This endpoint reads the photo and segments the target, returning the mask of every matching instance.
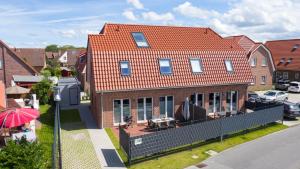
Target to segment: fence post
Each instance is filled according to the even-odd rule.
[[[223,123],[222,125],[223,121],[222,123],[223,119],[221,117],[220,122],[220,139],[222,143],[223,141]]]

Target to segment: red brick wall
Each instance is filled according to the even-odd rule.
[[[251,66],[251,71],[253,76],[256,78],[255,83],[254,85],[249,85],[248,90],[250,91],[267,90],[272,89],[272,80],[273,73],[271,61],[266,50],[262,47],[261,46],[258,50],[254,51],[249,59],[249,64],[251,65],[251,58],[257,58],[257,62],[255,67],[253,67]],[[267,59],[267,66],[260,66],[262,65],[262,61],[265,56]],[[261,84],[262,80],[261,76],[266,76],[266,82],[265,84]]]
[[[4,82],[6,86],[7,87],[11,86],[11,80],[13,79],[13,75],[35,75],[35,72],[32,70],[20,59],[13,53],[9,50],[1,43],[0,44],[0,57],[3,63],[3,69],[0,70],[0,80],[4,81]]]
[[[137,120],[137,99],[141,97],[152,97],[153,107],[153,114],[159,114],[159,97],[162,96],[168,96],[166,95],[174,96],[174,108],[175,116],[181,113],[182,109],[181,106],[184,101],[186,97],[190,97],[193,93],[203,93],[205,94],[204,98],[205,102],[205,108],[208,109],[209,103],[208,104],[209,97],[209,93],[218,92],[222,93],[221,97],[222,101],[222,107],[226,108],[226,91],[230,91],[233,90],[238,91],[239,95],[238,96],[239,101],[238,106],[239,110],[244,110],[244,102],[246,98],[247,89],[247,85],[229,85],[231,86],[198,87],[191,88],[171,89],[164,89],[154,90],[140,91],[122,92],[108,93],[104,93],[102,97],[103,103],[103,127],[112,127],[113,125],[113,100],[116,99],[126,99],[126,98],[130,99],[131,114],[135,123]],[[102,128],[101,113],[101,95],[99,92],[92,100],[92,108],[93,114],[96,119],[99,128]]]

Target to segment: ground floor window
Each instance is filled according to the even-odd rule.
[[[138,122],[145,122],[147,120],[152,119],[152,98],[139,98],[138,101]]]
[[[288,79],[288,72],[283,72],[283,79]]]
[[[173,96],[162,96],[164,97],[160,97],[159,101],[160,111],[160,116],[163,117],[173,117],[174,111],[174,101]]]
[[[204,107],[204,94],[200,93],[201,94],[197,93],[194,93],[196,94],[191,95],[191,100],[193,105],[194,104],[201,107]]]
[[[297,71],[295,74],[295,79],[299,79],[299,73]]]
[[[216,93],[218,92],[214,93],[209,93],[209,106],[208,110],[209,114],[211,112],[220,112],[221,108],[221,98],[220,93]]]
[[[114,100],[113,104],[114,108],[113,112],[114,112],[113,114],[114,124],[117,124],[124,123],[124,119],[125,117],[129,117],[131,113],[130,112],[130,103],[129,99],[120,99],[118,100]]]
[[[262,85],[266,84],[266,76],[261,76],[261,84],[264,84]]]
[[[226,112],[237,111],[238,99],[238,92],[236,91],[227,91],[226,94]]]

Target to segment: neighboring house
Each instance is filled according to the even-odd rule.
[[[292,39],[288,40],[281,40],[267,41],[265,44],[270,51],[271,51],[276,70],[274,81],[276,82],[279,80],[283,79],[293,81],[300,81],[300,39]]]
[[[85,52],[81,54],[77,61],[76,66],[77,73],[77,77],[80,82],[83,89],[85,90],[86,73],[86,61],[87,53]]]
[[[62,54],[57,59],[61,64],[61,66],[72,68],[75,68],[76,63],[78,59],[83,52],[85,52],[85,49],[70,49],[68,50],[67,50],[63,52],[61,52]]]
[[[0,40],[0,80],[4,82],[6,87],[8,87],[12,85],[13,75],[26,75],[33,76],[37,74],[38,73],[30,64],[26,62],[13,50],[7,46],[4,42]]]
[[[5,87],[4,83],[1,81],[0,82],[0,111],[5,109],[7,106],[6,100]]]
[[[45,49],[39,48],[12,48],[12,50],[20,56],[25,62],[29,64],[33,67],[40,73],[46,66]]]
[[[59,56],[59,52],[45,52],[46,59],[52,60],[53,59],[57,58]]]
[[[248,88],[249,91],[266,90],[272,89],[272,85],[273,75],[275,68],[270,51],[263,45],[265,44],[255,42],[248,37],[244,35],[239,35],[241,36],[235,36],[227,37],[227,39],[233,39],[245,50],[250,67],[251,65],[251,70],[253,77],[253,82]]]
[[[134,124],[139,123],[145,123],[149,119],[160,116],[171,117],[178,119],[182,118],[182,110],[183,102],[188,98],[193,99],[200,106],[206,109],[206,113],[225,111],[244,111],[244,105],[247,95],[247,87],[252,81],[252,76],[250,67],[247,61],[245,51],[234,41],[229,39],[225,39],[209,28],[187,27],[161,26],[115,24],[105,24],[100,34],[88,36],[87,63],[87,85],[90,85],[91,101],[91,109],[99,127],[102,128],[116,126],[124,123],[125,116],[132,116]]]

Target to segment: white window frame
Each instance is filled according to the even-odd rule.
[[[228,91],[229,92],[230,92],[230,112],[234,111],[233,110],[233,92],[236,92],[237,96],[237,101],[236,99],[237,104],[236,102],[237,105],[236,106],[237,110],[236,111],[238,110],[238,106],[239,98],[238,100],[239,97],[238,96],[239,92],[238,91]],[[228,97],[226,96],[226,99]],[[226,93],[227,96],[227,93],[226,91]],[[227,104],[226,105],[227,107]]]
[[[159,62],[160,74],[164,75],[168,75],[173,73],[172,65],[171,60],[170,58],[159,58]],[[161,66],[161,61],[168,61],[169,62],[170,72],[162,72],[161,67],[165,67],[163,66]]]
[[[267,81],[267,77],[264,75],[262,76],[261,77],[261,84],[264,85],[265,85]],[[264,76],[264,81],[263,79]]]
[[[225,65],[226,71],[232,73],[234,72],[234,68],[233,65],[232,60],[228,59],[225,59],[224,63]],[[228,70],[229,67],[227,66],[231,66],[231,69],[233,70]],[[228,63],[228,64],[227,65],[227,63]],[[228,65],[229,64],[231,65]]]
[[[256,76],[253,76],[253,83],[252,81],[251,85],[255,85],[256,83]]]
[[[123,99],[113,99],[113,123],[114,126],[118,126],[120,124],[122,125],[125,124],[123,114],[123,100],[129,100],[129,112],[131,116],[131,100],[129,98],[125,98]],[[116,123],[115,122],[114,111],[115,107],[114,109],[115,105],[114,107],[115,104],[114,101],[116,100],[120,100],[121,102],[121,123]]]
[[[263,56],[261,66],[263,67],[267,66],[267,57],[265,56]],[[265,62],[265,63],[264,64],[264,62]]]
[[[164,116],[167,117],[168,117],[167,110],[168,106],[167,108],[167,99],[168,97],[172,97],[173,98],[173,102],[172,106],[173,106],[172,118],[174,118],[174,114],[175,110],[174,109],[175,105],[174,107],[175,100],[174,102],[174,96],[173,95],[170,95],[166,96],[161,96],[158,98],[164,97],[165,99],[165,112]],[[159,112],[160,116],[161,114],[160,113],[160,109]]]
[[[202,73],[203,72],[203,68],[202,59],[198,58],[190,58],[190,63],[192,72],[195,73]],[[193,61],[197,61],[199,65],[199,69],[201,70],[198,71],[193,70],[196,68],[194,68],[192,63]]]
[[[122,76],[130,76],[131,74],[131,68],[130,63],[131,62],[127,61],[123,60],[125,61],[120,61],[120,72]],[[128,68],[127,67],[128,71],[128,74],[123,74],[122,71],[122,64],[127,64]]]
[[[151,101],[152,115],[153,118],[153,98],[151,97],[139,97],[137,100],[137,123],[143,123],[147,122],[146,106],[146,100],[147,98],[151,98]],[[144,115],[144,120],[139,120],[138,117],[138,99],[143,99],[143,104],[144,106],[143,105]]]
[[[222,93],[220,92],[213,92],[213,113],[215,113],[217,108],[216,105],[216,94],[219,93],[220,97],[220,107],[219,108],[221,112],[222,110]],[[209,94],[211,94],[210,92]]]
[[[197,96],[201,94],[202,96],[202,106],[203,104],[202,108],[206,107],[205,106],[204,103],[205,105],[205,99],[204,101],[205,97],[205,94],[203,93],[195,93],[195,105],[198,106],[200,105],[198,105],[199,99],[198,100],[199,97]]]
[[[285,80],[289,78],[289,76],[288,72],[283,72],[283,79],[285,79]]]
[[[298,71],[297,73],[296,71],[295,75],[295,79],[299,79],[299,75],[300,76]]]
[[[250,59],[250,66],[252,67],[256,67],[257,62],[257,58],[254,57]]]
[[[0,70],[4,69],[3,68],[3,62],[1,58],[0,60]]]

